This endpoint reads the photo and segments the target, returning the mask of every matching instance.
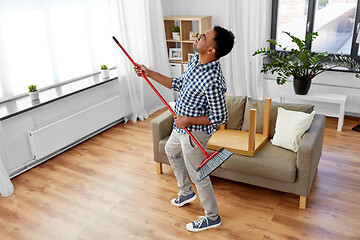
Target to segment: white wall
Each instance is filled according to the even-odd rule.
[[[225,21],[224,16],[224,1],[222,0],[166,0],[162,0],[164,16],[177,15],[203,15],[212,16],[212,25],[218,25],[223,26]]]
[[[350,90],[352,93],[348,98],[345,110],[347,115],[360,116],[360,79],[355,78],[354,74],[345,72],[326,72],[314,78],[313,83],[318,84],[327,92],[331,92],[335,93],[349,95],[347,94]],[[208,15],[212,16],[212,25],[220,25],[226,27],[226,19],[227,13],[225,12],[224,1],[225,0],[162,0],[163,4],[163,10],[164,16],[177,15]],[[272,93],[265,89],[264,92],[264,97],[272,97]],[[272,77],[266,76],[265,81],[269,81]],[[339,86],[341,87],[334,87],[331,85]],[[358,94],[354,94],[354,92],[358,92]],[[271,11],[270,7],[268,11]],[[265,82],[264,86],[266,86]],[[330,85],[332,86],[325,86]]]

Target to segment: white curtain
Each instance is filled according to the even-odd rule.
[[[7,168],[5,167],[0,155],[0,193],[3,197],[7,197],[13,194],[14,190],[14,188],[9,178],[8,170],[7,172],[6,170]]]
[[[228,88],[227,95],[236,95],[247,96],[258,99],[263,99],[263,85],[264,87],[263,74],[260,73],[262,66],[262,57],[258,56],[254,57],[252,55],[258,48],[267,47],[266,40],[270,38],[271,5],[271,1],[267,0],[253,0],[249,1],[241,0],[227,0],[225,6],[225,26],[231,30],[235,36],[235,45],[230,55],[224,58],[224,70]]]
[[[149,68],[170,77],[170,68],[168,59],[164,28],[162,5],[161,0],[109,0],[110,14],[113,34],[118,40],[135,62],[146,65]],[[114,42],[114,50],[117,55],[117,68],[121,90],[123,94],[128,94],[129,102],[123,104],[130,105],[132,115],[126,116],[126,120],[136,121],[138,119],[142,120],[146,119],[150,114],[164,106],[149,86],[144,79],[140,78],[134,73],[133,66],[118,46]],[[154,86],[167,101],[173,100],[172,91],[151,80]]]
[[[100,71],[100,66],[104,64],[110,67],[115,65],[115,58],[111,51],[110,22],[107,4],[102,0],[14,0],[8,1],[0,0],[0,97],[6,98],[28,92],[27,86],[33,84],[41,88],[84,75]]]
[[[7,197],[12,195],[14,191],[14,188],[11,182],[7,173],[4,169],[3,166],[0,166],[0,192],[3,197]],[[2,162],[0,162],[0,165],[2,165]]]
[[[11,182],[9,176],[9,169],[8,162],[3,160],[5,160],[5,154],[4,147],[1,143],[0,145],[0,192],[1,196],[6,197],[7,197],[13,194],[14,190],[14,187]],[[4,137],[3,136],[3,132],[2,125],[0,122],[0,143],[4,142],[6,141]]]

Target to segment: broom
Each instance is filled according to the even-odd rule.
[[[196,139],[186,127],[184,129],[201,151],[205,157],[196,171],[198,172],[198,181],[200,181],[210,174],[229,158],[232,154],[234,153],[223,148],[222,148],[210,154],[205,151]],[[175,113],[169,105],[156,89],[143,72],[142,71],[141,75],[160,99],[171,113],[173,116],[177,116]],[[127,57],[134,66],[138,69],[140,69],[130,56],[113,35],[113,39],[122,50]]]

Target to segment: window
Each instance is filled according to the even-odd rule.
[[[100,65],[105,64],[110,67],[115,65],[115,58],[113,54],[113,41],[111,37],[110,22],[107,2],[100,0],[81,0],[63,1],[49,0],[45,1],[33,0],[27,0],[25,5],[23,0],[0,1],[0,98],[26,93],[28,85],[34,84],[41,88],[63,81],[89,74],[100,70]]]
[[[299,38],[304,39],[307,33],[318,32],[319,36],[315,39],[310,47],[313,52],[322,52],[326,51],[329,53],[348,55],[357,60],[360,60],[358,52],[358,44],[356,40],[360,20],[358,14],[358,0],[273,0],[272,27],[271,37],[284,46],[292,46],[291,40],[282,32],[286,31]]]

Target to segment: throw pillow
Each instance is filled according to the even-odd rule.
[[[273,101],[271,105],[270,124],[270,132],[269,134],[271,139],[274,136],[275,132],[276,118],[277,120],[278,108],[280,107],[286,110],[297,111],[306,113],[310,114],[314,109],[314,107],[315,106],[306,104],[286,103],[281,103],[275,102]]]
[[[314,117],[315,111],[309,114],[302,112],[286,110],[280,107],[279,106],[275,129],[275,133],[273,139],[271,140],[272,144],[292,151],[297,152],[300,142],[302,136],[309,128]]]
[[[241,130],[242,124],[243,126],[244,112],[246,101],[246,97],[240,96],[226,96],[226,104],[227,104],[229,120],[226,125],[226,129]]]
[[[256,100],[249,98],[248,97],[245,107],[244,118],[241,130],[244,131],[248,132],[249,131],[250,113],[250,109],[256,109],[256,133],[262,133],[263,129],[263,125],[264,107],[264,101],[262,100]]]

